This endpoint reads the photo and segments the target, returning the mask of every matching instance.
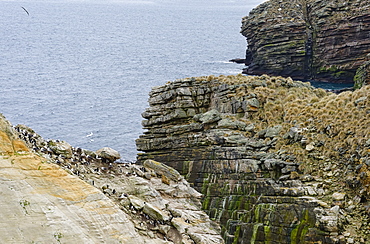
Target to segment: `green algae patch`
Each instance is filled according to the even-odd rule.
[[[354,77],[354,89],[358,89],[367,84],[370,82],[370,61],[368,61],[366,62],[358,68]]]
[[[291,244],[295,244],[304,243],[304,239],[309,229],[315,225],[315,219],[312,218],[309,214],[309,210],[307,209],[306,208],[303,212],[303,217],[298,225],[292,230],[291,235]]]
[[[236,230],[234,234],[234,240],[232,244],[237,244],[239,240],[240,231],[241,229],[241,225],[237,225],[236,228]]]
[[[263,224],[262,223],[258,223],[258,224],[253,225],[253,229],[252,236],[250,243],[252,244],[256,244],[255,243],[257,239],[257,235],[259,227],[263,226]]]
[[[273,238],[272,239],[271,230],[271,226],[264,226],[264,230],[265,242],[266,244],[271,243]]]

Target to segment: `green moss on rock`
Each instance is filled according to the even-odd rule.
[[[356,74],[354,77],[354,89],[358,89],[365,85],[370,83],[370,61],[367,61],[357,69]]]
[[[299,223],[291,232],[291,244],[297,244],[304,243],[304,240],[309,229],[315,225],[315,219],[313,218],[309,215],[309,211],[308,209],[304,209],[303,213],[302,217],[303,216]]]

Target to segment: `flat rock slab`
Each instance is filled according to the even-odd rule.
[[[43,159],[30,153],[24,155],[12,156],[0,156],[0,186],[1,198],[8,201],[0,201],[0,243],[7,243],[86,243],[138,243],[145,242],[135,230],[133,225],[125,214],[108,198],[102,192],[77,178],[70,175],[56,165],[47,163]]]

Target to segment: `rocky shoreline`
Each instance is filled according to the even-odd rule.
[[[149,107],[142,113],[144,133],[135,141],[139,152],[136,163],[121,160],[118,152],[109,147],[94,151],[74,147],[64,141],[44,139],[30,128],[24,125],[12,126],[0,113],[0,190],[2,194],[0,239],[2,243],[109,243],[189,244],[283,244],[288,243],[365,244],[370,242],[370,81],[369,40],[370,6],[367,1],[354,0],[348,1],[318,0],[288,1],[270,0],[258,6],[243,19],[242,34],[247,38],[248,48],[245,59],[233,60],[248,66],[244,73],[256,75],[271,74],[282,76],[209,76],[180,79],[152,89],[149,95]],[[313,79],[338,82],[355,81],[354,89],[334,93],[312,87],[309,83],[293,80],[290,76],[299,79]]]
[[[120,157],[114,149],[104,148],[95,152],[73,147],[65,141],[45,140],[29,127],[22,125],[13,127],[1,114],[0,119],[0,186],[3,196],[1,216],[7,213],[15,213],[3,223],[7,226],[2,228],[1,243],[27,243],[31,241],[37,243],[75,243],[79,241],[83,243],[153,243],[162,244],[169,243],[183,244],[206,243],[213,244],[224,243],[219,233],[219,226],[215,223],[201,210],[200,193],[196,191],[181,177],[175,179],[170,177],[167,172],[179,173],[165,165],[151,160],[142,165],[116,160]]]
[[[369,100],[369,85],[353,92],[349,91],[337,95],[288,78],[263,76],[239,76],[212,76],[180,79],[152,89],[149,100],[150,107],[143,113],[143,126],[146,131],[137,141],[138,150],[143,151],[138,157],[139,163],[149,159],[158,161],[177,169],[202,195],[203,208],[212,219],[220,223],[225,243],[367,243],[370,235],[368,221],[370,216],[369,207],[370,147],[368,122],[370,113]]]
[[[367,34],[369,30],[370,16],[370,4],[366,1],[355,0],[347,1],[321,0],[287,1],[271,0],[261,4],[251,11],[242,21],[242,35],[246,37],[248,44],[245,62],[247,66],[243,73],[256,75],[267,74],[274,75],[289,76],[295,79],[309,79],[334,82],[361,82],[358,78],[362,75],[361,70],[365,69],[369,72],[367,63],[370,50],[370,43]]]
[[[3,213],[14,213],[11,217],[5,216],[7,227],[2,229],[13,235],[2,235],[1,241],[25,243],[29,240],[68,243],[79,241],[86,243],[211,243],[324,243],[343,244],[348,243],[365,244],[369,242],[370,196],[370,146],[368,121],[370,113],[369,86],[337,94],[314,88],[310,84],[281,77],[236,75],[238,76],[212,76],[180,79],[152,89],[149,99],[150,107],[143,113],[145,133],[136,141],[140,153],[136,163],[122,161],[114,150],[105,148],[96,152],[74,147],[63,141],[45,140],[25,125],[12,126],[4,117],[0,116],[0,162],[2,166],[0,186],[4,196]],[[34,232],[26,231],[36,227]],[[66,226],[74,226],[73,231]]]

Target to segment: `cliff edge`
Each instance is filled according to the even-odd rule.
[[[104,158],[93,152],[79,148],[74,148],[66,142],[55,140],[46,141],[27,126],[21,125],[14,127],[0,114],[0,187],[1,191],[0,230],[0,243],[132,243],[168,244],[223,243],[218,226],[210,220],[206,214],[200,210],[200,200],[201,194],[192,189],[183,178],[164,178],[163,167],[176,175],[176,171],[157,162],[148,161],[145,166],[138,167],[134,164],[119,162],[110,162],[108,157]]]
[[[368,243],[370,234],[369,218],[370,214],[370,142],[369,138],[370,104],[370,86],[365,86],[353,92],[344,92],[338,95],[314,88],[308,83],[294,81],[290,78],[262,76],[239,76],[214,76],[180,79],[152,89],[149,100],[150,107],[142,114],[145,133],[136,141],[138,149],[143,152],[137,157],[140,162],[150,159],[158,161],[177,169],[202,195],[203,208],[212,219],[220,223],[225,243],[262,243],[267,244],[312,243]]]
[[[370,52],[370,43],[368,35],[370,28],[370,5],[369,1],[353,0],[347,1],[341,0],[337,1],[331,0],[294,0],[290,1],[270,0],[261,4],[250,12],[242,21],[242,28],[241,32],[247,39],[248,45],[246,57],[247,68],[243,71],[248,74],[269,74],[287,76],[299,79],[311,79],[336,82],[352,82],[357,71],[367,60],[367,56]]]

